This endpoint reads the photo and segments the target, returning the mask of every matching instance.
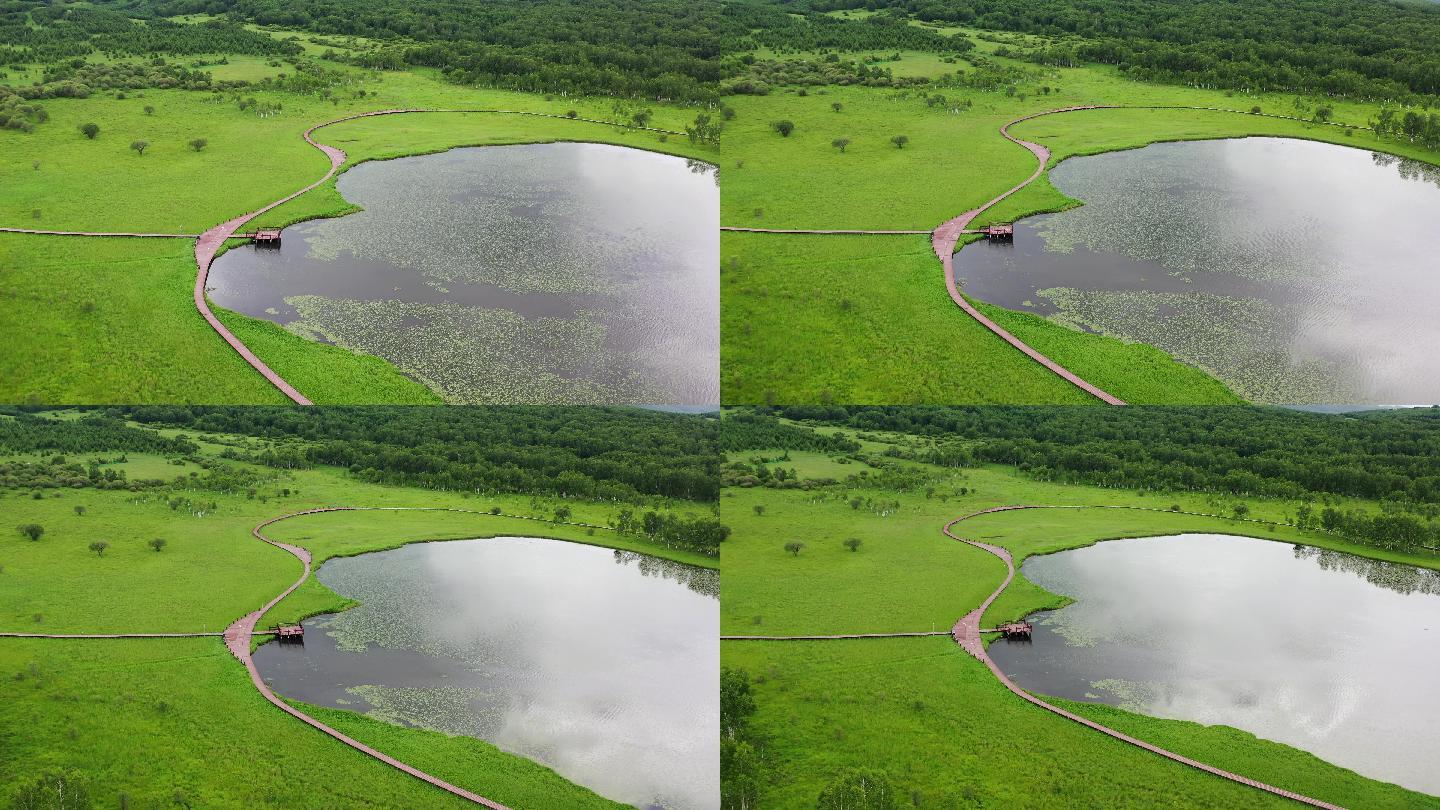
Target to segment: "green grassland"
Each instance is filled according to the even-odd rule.
[[[1016,95],[963,87],[894,89],[847,86],[780,88],[765,96],[733,96],[727,101],[737,112],[725,133],[721,224],[732,227],[902,230],[927,229],[993,198],[1032,174],[1035,158],[997,133],[1002,123],[1023,115],[1076,105],[1215,107],[1305,118],[1321,103],[1333,107],[1333,120],[1356,129],[1231,112],[1174,109],[1094,110],[1039,118],[1016,126],[1014,135],[1051,146],[1054,162],[1069,156],[1142,146],[1156,141],[1266,135],[1314,139],[1436,162],[1435,154],[1402,142],[1378,138],[1363,128],[1379,105],[1268,94],[1248,95],[1127,80],[1109,67],[1044,68],[995,57],[996,64],[1030,69],[1032,78],[1018,82]],[[827,390],[839,401],[872,402],[1069,402],[1075,397],[1062,383],[1037,381],[1032,361],[967,320],[946,297],[938,261],[920,244],[902,251],[886,240],[731,234],[722,242],[722,354],[726,358],[721,399],[732,403],[821,402]],[[985,306],[984,311],[1022,339],[1100,387],[1130,402],[1199,404],[1237,401],[1222,383],[1155,350],[1081,332],[1031,315]],[[1077,205],[1043,178],[975,220],[978,226]],[[765,294],[811,303],[803,313],[764,301]],[[866,304],[842,313],[826,300],[843,297]],[[793,134],[783,138],[771,126],[780,119],[795,123]],[[949,103],[928,107],[925,95],[939,92]],[[830,144],[839,137],[851,140],[843,154]],[[890,143],[894,135],[909,136],[903,150]],[[819,239],[846,239],[845,246],[827,247]],[[937,62],[932,77],[958,67]],[[979,51],[992,52],[996,43],[978,41]],[[792,373],[809,366],[813,374]]]
[[[335,469],[320,468],[275,473],[267,486],[257,488],[257,496],[216,494],[195,484],[192,500],[217,505],[202,515],[168,506],[173,494],[68,489],[36,501],[24,493],[5,493],[6,515],[14,523],[39,523],[47,529],[44,538],[33,543],[11,530],[0,548],[5,587],[0,593],[0,629],[24,632],[218,632],[239,616],[262,605],[299,577],[299,564],[287,553],[254,539],[250,532],[258,522],[284,514],[324,506],[446,507],[486,511],[496,506],[509,515],[539,514],[528,497],[502,495],[483,499],[416,489],[364,484]],[[701,563],[700,557],[623,537],[608,531],[484,514],[357,512],[301,518],[270,527],[269,536],[312,546],[317,564],[330,556],[382,549],[417,540],[510,535],[551,537],[636,550],[681,561]],[[604,504],[576,504],[572,521],[608,524],[615,510]],[[306,588],[307,598],[330,606],[343,601],[317,583]],[[88,544],[99,539],[111,543],[102,558],[90,552]],[[164,552],[156,553],[146,545],[154,537],[168,540]]]
[[[919,807],[994,806],[1281,807],[1280,800],[1153,756],[1044,712],[1016,698],[947,638],[822,642],[724,642],[723,661],[751,675],[759,711],[751,722],[765,761],[763,807],[810,807],[822,788],[847,768],[886,769],[902,798],[911,797]],[[726,487],[722,494],[722,519],[735,530],[722,551],[722,633],[730,635],[765,635],[943,631],[985,598],[1003,579],[1005,568],[994,556],[944,537],[940,527],[956,517],[999,505],[1136,506],[1228,515],[1238,499],[1197,493],[1138,492],[1041,482],[1002,465],[952,470],[886,458],[878,469],[867,464],[886,444],[913,450],[929,444],[920,438],[868,432],[862,458],[791,451],[750,451],[731,454],[734,459],[767,458],[812,484],[792,489]],[[1283,525],[1299,504],[1285,499],[1248,499],[1252,521],[1150,511],[1091,508],[1014,511],[977,517],[958,524],[955,533],[1008,548],[1017,559],[1113,538],[1199,532],[1239,534],[1440,568],[1440,557],[1400,555]],[[1233,729],[1143,717],[1096,704],[1073,709],[1181,753],[1348,807],[1440,807],[1440,800],[1365,778],[1304,753]],[[989,624],[1065,603],[1065,599],[1018,576],[984,618]],[[1332,497],[1337,508],[1379,510],[1379,503]],[[863,542],[853,553],[842,544],[850,536]],[[798,556],[786,552],[785,543],[804,543]]]
[[[572,525],[546,521],[560,501],[525,495],[480,496],[364,483],[335,468],[277,470],[218,458],[226,449],[276,446],[273,440],[165,429],[165,435],[186,434],[201,446],[200,458],[183,463],[157,454],[108,454],[102,468],[124,469],[130,479],[180,480],[164,490],[45,489],[37,500],[29,490],[0,490],[0,509],[11,523],[0,543],[0,631],[38,633],[217,632],[288,587],[302,571],[295,558],[252,537],[251,528],[268,518],[316,507],[341,505],[469,509],[483,514],[436,511],[366,511],[311,515],[271,525],[267,535],[312,549],[317,564],[332,556],[357,554],[419,541],[500,536],[544,537],[632,550],[704,566],[715,561],[598,527],[612,522],[616,504],[566,501]],[[0,781],[5,794],[47,772],[81,772],[97,806],[114,804],[123,793],[134,806],[442,807],[452,802],[444,794],[327,738],[278,712],[260,696],[218,638],[146,640],[0,640],[0,674],[10,686],[0,706]],[[482,741],[395,726],[349,712],[307,707],[307,711],[347,734],[441,777],[517,808],[620,807],[524,758],[507,754]],[[273,622],[346,608],[352,604],[312,579],[265,618]],[[198,460],[260,475],[252,486],[226,489],[209,486]],[[12,527],[33,522],[46,527],[41,540],[31,542]],[[656,499],[652,506],[686,515],[702,507]],[[87,548],[96,539],[110,543],[102,557]],[[147,546],[154,537],[168,541],[160,553]],[[297,768],[305,773],[304,790],[296,788]],[[342,779],[315,779],[315,774],[344,774]],[[35,461],[36,453],[3,457]]]
[[[7,697],[0,705],[0,775],[7,794],[45,773],[78,772],[96,807],[133,806],[367,808],[472,806],[333,740],[273,708],[250,684],[247,673],[217,639],[111,640],[52,640],[0,639],[0,670],[7,682]],[[306,711],[341,731],[445,779],[514,807],[621,808],[531,761],[505,753],[480,740],[394,726],[350,712],[306,706]]]
[[[29,134],[0,129],[0,225],[47,230],[130,231],[195,234],[237,215],[254,210],[318,179],[328,167],[325,157],[300,136],[311,125],[359,112],[393,108],[504,109],[613,120],[610,99],[559,98],[456,86],[424,71],[378,73],[320,60],[325,67],[353,78],[328,101],[314,95],[255,89],[240,93],[281,108],[265,116],[209,94],[179,90],[149,90],[43,102],[51,119]],[[56,403],[184,402],[269,404],[285,400],[202,322],[191,301],[195,273],[192,242],[184,240],[130,240],[0,234],[0,367],[0,400]],[[696,146],[686,138],[581,121],[513,115],[419,114],[378,118],[322,129],[318,138],[348,151],[347,168],[361,161],[444,150],[457,146],[569,140],[603,142],[714,160],[713,148]],[[308,340],[264,321],[220,310],[219,316],[257,355],[314,401],[324,403],[436,403],[440,398],[378,358]],[[356,210],[336,193],[333,181],[259,219],[266,228]],[[696,115],[694,109],[653,105],[652,127],[679,130]],[[270,69],[266,63],[234,57],[218,68]],[[100,124],[100,136],[89,141],[78,130],[87,121]],[[142,156],[128,148],[132,140],[151,143]],[[201,152],[187,146],[196,137],[210,142]]]
[[[722,235],[722,392],[726,403],[827,402],[890,404],[929,402],[1086,403],[1090,396],[1020,354],[962,312],[948,298],[940,266],[924,236],[846,236],[782,235],[729,232]],[[1073,330],[1034,315],[977,303],[983,311],[1015,335],[1088,380],[1130,401],[1153,403],[1235,402],[1239,400],[1217,381],[1155,348]]]

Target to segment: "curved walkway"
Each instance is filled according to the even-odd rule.
[[[1000,338],[1061,378],[1107,404],[1124,405],[1124,401],[1088,382],[1009,332],[973,306],[960,290],[954,274],[953,255],[960,236],[969,232],[969,225],[976,217],[1027,186],[1043,175],[1050,156],[1050,150],[1043,145],[1018,139],[1009,133],[1009,127],[1020,122],[1047,115],[1078,110],[1109,109],[1113,107],[1093,105],[1062,108],[1015,118],[1001,126],[1000,133],[1008,140],[1025,148],[1035,156],[1038,165],[1027,179],[980,206],[965,212],[943,223],[932,232],[932,247],[942,264],[947,292],[954,303],[963,311]]]
[[[1006,549],[959,536],[951,531],[956,524],[981,515],[1014,510],[1051,507],[1035,506],[1003,506],[983,510],[954,519],[943,527],[942,532],[952,539],[985,550],[1005,562],[1007,572],[1004,580],[979,607],[962,617],[952,630],[956,643],[987,666],[995,677],[1010,691],[1033,705],[1132,745],[1205,772],[1285,798],[1329,810],[1342,810],[1339,806],[1306,796],[1206,764],[1148,743],[1046,702],[1021,688],[1005,675],[989,656],[981,636],[980,623],[982,615],[1010,584],[1015,572],[1012,557]]]
[[[232,654],[244,664],[256,689],[273,705],[314,728],[357,750],[451,794],[494,810],[509,810],[506,806],[449,783],[383,753],[330,727],[293,707],[278,697],[262,679],[253,661],[250,647],[256,624],[265,613],[294,591],[308,579],[311,573],[311,553],[302,547],[279,542],[265,536],[261,530],[274,523],[299,516],[321,513],[343,511],[356,511],[356,507],[327,507],[302,511],[273,518],[261,523],[252,530],[253,536],[296,557],[303,565],[301,576],[292,584],[258,610],[245,615],[232,624],[224,633],[225,642]]]
[[[215,226],[199,236],[196,247],[197,276],[194,291],[194,305],[210,326],[262,376],[295,403],[309,405],[313,403],[261,360],[217,318],[209,306],[205,290],[209,270],[217,254],[226,240],[233,237],[238,229],[255,218],[320,186],[334,176],[348,158],[344,150],[315,141],[313,135],[316,130],[339,123],[371,117],[415,113],[476,113],[530,116],[613,125],[628,129],[680,135],[685,133],[651,127],[633,127],[599,120],[536,112],[498,109],[455,109],[395,108],[349,115],[314,125],[303,133],[304,140],[327,156],[331,165],[324,175],[309,185],[261,208]]]

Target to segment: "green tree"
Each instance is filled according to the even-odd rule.
[[[45,532],[44,527],[38,524],[31,523],[29,524],[23,524],[18,527],[18,531],[23,535],[27,537],[32,541],[38,541]]]
[[[76,516],[84,516],[86,512],[86,507],[82,505],[76,505],[74,508],[74,512]]]
[[[144,140],[135,140],[130,146],[131,149],[137,152],[137,155],[143,156],[144,151],[149,147],[149,142]]]
[[[93,805],[86,785],[78,775],[71,773],[50,773],[37,778],[34,782],[27,784],[16,793],[11,805],[14,810],[89,810]]]
[[[822,790],[817,801],[817,810],[894,810],[896,806],[895,792],[885,771],[873,769],[851,769],[844,772]]]
[[[741,733],[756,710],[756,706],[752,692],[750,679],[746,670],[722,666],[720,681],[720,717],[721,735],[728,737],[736,737]]]
[[[98,135],[100,131],[100,127],[94,123],[87,123],[80,126],[79,129],[87,139],[95,139]]]
[[[188,142],[188,144],[194,151],[199,152],[206,148],[208,145],[208,140],[204,138],[195,138]]]
[[[849,538],[843,541],[844,546],[852,552],[852,553],[858,551],[858,548],[862,545],[862,541],[858,538]]]
[[[155,108],[149,104],[144,107],[144,113],[148,116],[153,116],[155,112]]]
[[[94,541],[89,544],[88,548],[98,556],[103,557],[104,552],[109,546],[109,542],[103,541]]]
[[[779,120],[772,123],[772,128],[783,137],[789,137],[795,128],[795,124],[791,121],[787,120]]]
[[[805,546],[804,542],[792,541],[784,544],[784,549],[794,556],[798,556]]]
[[[162,538],[156,538],[149,541],[148,544],[156,553],[161,552],[167,545],[167,541]]]
[[[908,136],[902,135],[897,135],[891,138],[891,142],[895,145],[897,149],[903,149],[905,145],[909,143],[909,139]]]
[[[761,504],[756,504],[752,507],[754,514],[758,517],[763,516],[766,510],[765,506]]]
[[[568,522],[572,514],[570,507],[562,506],[555,509],[554,514],[555,522],[562,523]]]
[[[1232,510],[1235,519],[1240,520],[1245,519],[1250,513],[1250,509],[1247,504],[1239,503],[1234,506]]]
[[[841,112],[843,108],[843,104],[840,102],[832,102],[831,107],[833,111],[837,113]]]
[[[846,149],[851,142],[849,138],[838,138],[832,141],[832,146],[838,149],[842,153],[844,153]]]

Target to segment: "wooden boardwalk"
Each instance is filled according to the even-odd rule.
[[[1068,711],[1038,698],[1016,685],[993,661],[986,650],[980,628],[981,617],[1013,580],[1015,570],[1011,554],[1003,548],[959,536],[951,531],[958,523],[982,515],[1022,509],[1049,508],[1085,508],[1081,507],[1051,507],[1019,505],[996,507],[965,515],[945,524],[942,530],[948,538],[985,550],[1005,562],[1007,572],[1003,581],[979,607],[963,616],[952,629],[952,635],[960,646],[984,664],[1008,690],[1037,707],[1142,749],[1214,775],[1301,803],[1330,810],[1342,810],[1338,806],[1209,765],[1149,743]]]
[[[302,564],[301,576],[286,589],[257,610],[240,618],[224,632],[225,643],[231,652],[246,668],[253,685],[270,703],[293,717],[347,745],[384,763],[453,795],[494,810],[509,810],[506,806],[443,780],[394,758],[346,735],[297,709],[277,696],[264,681],[254,663],[251,653],[251,639],[256,634],[255,625],[263,615],[304,583],[311,575],[311,556],[309,551],[301,547],[276,541],[265,536],[262,530],[273,523],[305,515],[342,511],[355,511],[354,507],[328,507],[302,511],[270,519],[252,529],[253,536],[296,557]]]

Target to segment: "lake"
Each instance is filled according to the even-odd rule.
[[[1440,692],[1434,685],[1440,667],[1440,572],[1272,541],[1220,535],[1188,534],[1169,537],[1107,541],[1091,547],[1030,558],[1021,567],[1026,579],[1077,601],[1062,609],[1037,614],[1032,642],[996,642],[988,649],[999,667],[1027,690],[1077,700],[1098,701],[1148,715],[1232,726],[1303,750],[1373,778],[1440,796]]]
[[[327,561],[315,574],[329,588],[362,603],[352,610],[307,620],[304,646],[272,642],[259,647],[254,658],[263,678],[280,694],[309,703],[353,710],[395,723],[480,738],[551,767],[565,777],[617,801],[670,810],[713,810],[719,806],[718,637],[718,573],[630,552],[551,540],[511,538],[412,544],[395,550]]]
[[[580,142],[451,149],[444,153],[359,164],[339,177],[337,190],[363,212],[286,227],[280,248],[244,245],[217,258],[209,278],[211,300],[219,306],[282,325],[297,334],[381,357],[453,403],[706,404],[718,403],[718,187],[715,167],[697,161],[622,147]]]
[[[1155,144],[1141,149],[1067,159],[1050,170],[1052,184],[1085,206],[1017,222],[1014,245],[977,243],[958,252],[955,271],[968,295],[1009,308],[1044,315],[1071,326],[1153,345],[1212,374],[1251,401],[1280,404],[1433,404],[1440,398],[1440,324],[1434,305],[1440,294],[1440,167],[1330,144],[1278,137]]]

